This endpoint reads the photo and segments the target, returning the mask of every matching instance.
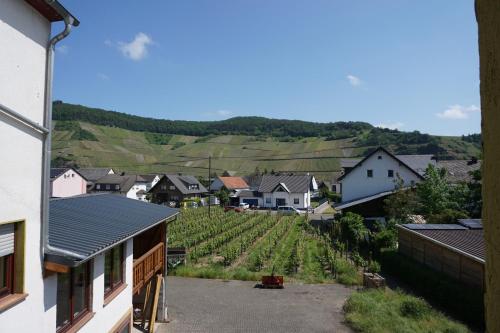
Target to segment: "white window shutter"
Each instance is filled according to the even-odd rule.
[[[12,223],[8,223],[10,224],[6,224],[0,225],[0,256],[5,256],[14,253],[14,224]]]

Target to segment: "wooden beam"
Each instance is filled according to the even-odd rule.
[[[70,267],[60,264],[52,262],[45,261],[44,264],[45,269],[52,272],[61,273],[69,273],[70,271]]]

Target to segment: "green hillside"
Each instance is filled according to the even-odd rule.
[[[115,120],[114,113],[109,114],[102,110],[98,112],[108,117],[108,126],[95,124],[103,119],[96,116],[93,122],[79,120],[76,114],[69,116],[59,109],[56,119],[67,119],[56,121],[53,133],[52,149],[53,165],[70,165],[75,164],[81,167],[104,167],[110,166],[122,171],[139,172],[156,172],[160,173],[179,172],[203,176],[208,175],[208,155],[212,156],[212,169],[219,174],[226,170],[242,175],[254,172],[256,168],[269,171],[310,172],[321,178],[330,178],[331,173],[340,170],[340,158],[363,156],[368,150],[382,144],[397,153],[434,153],[443,158],[455,158],[460,159],[480,155],[476,137],[439,137],[413,132],[403,132],[379,129],[365,123],[344,123],[349,129],[322,133],[329,135],[304,137],[296,134],[299,130],[292,125],[290,129],[270,120],[271,124],[266,124],[264,120],[260,126],[268,126],[270,132],[281,133],[277,135],[266,135],[260,131],[258,135],[244,135],[239,132],[251,132],[255,130],[241,127],[240,121],[246,122],[246,120],[233,121],[225,125],[226,131],[233,134],[220,133],[221,125],[212,125],[207,134],[195,136],[182,134],[189,125],[184,124],[174,128],[169,134],[165,131],[155,132],[147,131],[145,127],[140,127],[140,122],[134,121],[134,130],[123,128],[132,126]],[[303,122],[310,132],[316,127],[321,131],[325,124]],[[207,123],[220,123],[218,122],[189,122],[203,127]],[[80,106],[90,118],[92,111]],[[336,128],[341,123],[329,123],[329,127]],[[135,119],[146,119],[131,115]]]

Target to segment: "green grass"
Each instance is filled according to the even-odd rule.
[[[207,266],[203,267],[187,266],[180,266],[174,269],[169,271],[169,275],[177,276],[198,278],[217,279],[233,280],[252,281],[259,281],[264,273],[256,272],[252,272],[243,267],[239,267],[232,269],[227,269],[223,266],[218,264],[214,264]]]
[[[410,333],[423,333],[434,332],[453,333],[470,332],[464,325],[453,321],[441,313],[433,309],[423,300],[399,291],[385,290],[376,290],[372,289],[353,293],[344,306],[345,315],[347,323],[354,329],[359,332],[370,333],[383,333],[387,332]]]

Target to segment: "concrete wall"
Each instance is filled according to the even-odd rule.
[[[500,178],[498,174],[500,167],[500,151],[498,145],[500,141],[500,0],[476,0],[476,15],[478,22],[479,40],[480,76],[480,86],[482,117],[483,159],[483,180],[482,184],[483,198],[483,207],[482,218],[485,231],[486,249],[486,324],[488,332],[500,332],[500,321],[498,317],[500,310],[500,223],[500,206],[499,202]]]
[[[421,179],[414,173],[383,151],[379,151],[366,160],[363,164],[352,170],[346,177],[341,180],[342,186],[342,202],[348,201],[376,194],[381,192],[395,190],[395,185],[396,175],[398,174],[404,181],[404,186],[411,186],[412,182],[417,183]],[[388,177],[388,170],[394,170],[394,178]],[[367,177],[367,170],[373,170],[373,177]],[[377,158],[381,155],[381,159]]]
[[[81,176],[73,170],[69,169],[67,171],[51,181],[51,197],[68,197],[78,195],[85,194],[87,189],[87,181]]]
[[[2,203],[0,211],[0,223],[18,220],[25,220],[24,291],[29,294],[24,301],[0,313],[0,332],[42,332],[44,327],[43,315],[45,310],[44,303],[44,286],[42,276],[42,265],[40,241],[41,224],[40,219],[41,191],[42,139],[41,135],[33,134],[6,117],[0,115],[0,152],[3,157],[0,167],[0,199]],[[38,123],[43,123],[43,113],[45,89],[44,85],[45,77],[46,48],[51,30],[49,22],[23,0],[1,0],[0,8],[0,103]]]

